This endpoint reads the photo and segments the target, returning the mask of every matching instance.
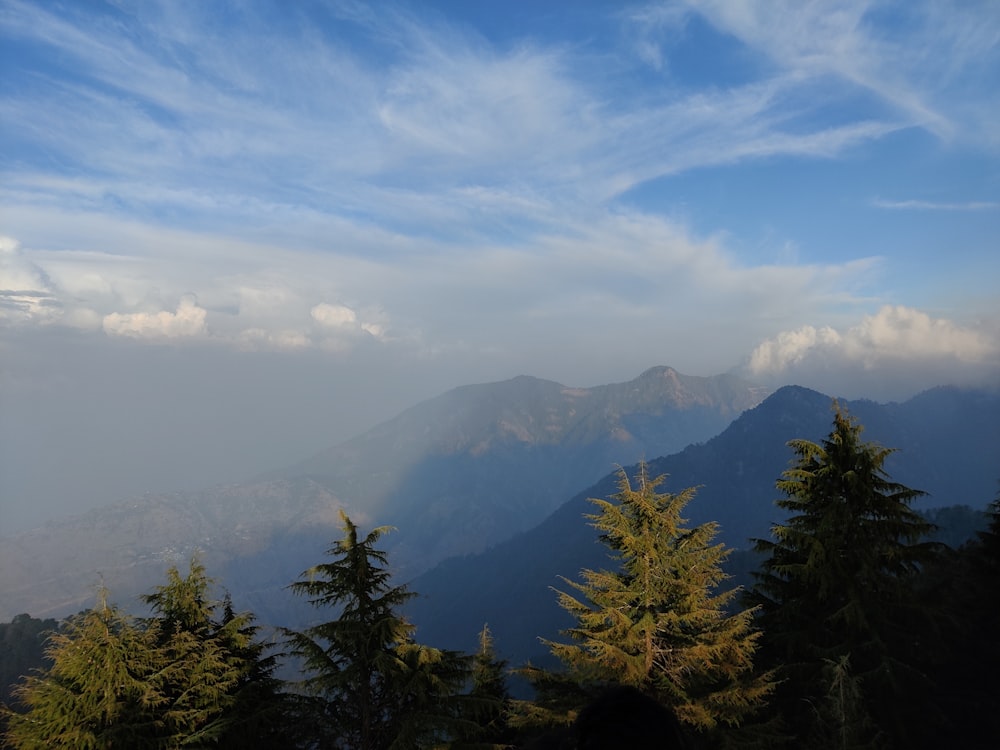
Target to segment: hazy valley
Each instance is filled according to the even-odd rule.
[[[389,524],[398,530],[385,539],[395,568],[408,579],[450,556],[479,552],[541,522],[570,497],[620,465],[679,451],[689,444],[707,440],[767,395],[767,390],[728,375],[709,378],[684,376],[667,367],[652,368],[632,381],[587,389],[572,388],[530,377],[458,388],[414,407],[366,433],[287,468],[241,484],[213,487],[202,491],[147,495],[0,540],[0,620],[25,611],[37,616],[61,616],[84,607],[101,581],[124,606],[161,579],[167,564],[184,562],[196,551],[235,596],[267,619],[282,619],[289,597],[281,590],[339,536],[338,511],[342,508],[364,526]]]

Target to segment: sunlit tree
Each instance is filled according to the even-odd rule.
[[[672,709],[683,722],[700,730],[737,726],[761,706],[772,686],[767,675],[755,675],[753,661],[759,635],[754,631],[752,610],[732,611],[738,589],[726,589],[722,565],[729,553],[723,544],[714,542],[718,526],[711,522],[688,529],[682,516],[685,506],[695,497],[695,487],[674,494],[657,492],[665,477],[650,478],[643,463],[633,481],[621,470],[618,491],[610,500],[591,499],[600,512],[588,516],[619,565],[609,570],[582,570],[582,582],[566,581],[577,593],[559,592],[559,603],[576,619],[576,625],[564,632],[572,639],[569,643],[548,642],[550,649],[569,669],[569,676],[579,683],[618,683],[634,687]]]

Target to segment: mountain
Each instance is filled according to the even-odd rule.
[[[476,635],[488,622],[499,652],[516,664],[531,658],[537,663],[548,658],[537,637],[553,638],[572,623],[557,605],[551,587],[564,587],[558,576],[575,577],[582,568],[598,569],[612,564],[582,514],[594,512],[588,497],[606,498],[617,491],[617,475],[609,474],[589,489],[573,497],[538,526],[478,555],[449,559],[412,581],[411,587],[418,595],[407,610],[422,641],[438,646],[474,650]],[[710,441],[649,462],[650,476],[669,475],[662,490],[673,491],[699,485],[699,492],[686,510],[691,525],[713,520],[721,523],[720,540],[735,548],[747,548],[751,538],[768,536],[771,525],[782,518],[773,502],[779,495],[773,485],[793,456],[786,442],[797,437],[820,442],[829,432],[832,421],[830,397],[795,386],[782,388]],[[960,504],[982,507],[995,497],[1000,476],[1000,394],[939,387],[901,404],[878,404],[867,400],[843,404],[865,425],[864,439],[897,449],[885,466],[894,480],[930,493],[916,504],[919,509]]]
[[[571,494],[592,483],[616,465],[675,451],[716,434],[746,409],[758,404],[768,392],[729,375],[706,378],[685,376],[668,367],[656,367],[627,383],[579,389],[525,376],[497,383],[464,386],[417,405],[367,433],[289,467],[245,483],[189,492],[149,495],[106,507],[0,541],[0,620],[25,611],[37,616],[61,615],[85,606],[100,579],[122,605],[161,582],[167,564],[183,563],[197,549],[210,572],[229,588],[239,606],[255,609],[262,618],[286,618],[290,604],[282,588],[319,560],[333,538],[339,538],[338,509],[345,508],[360,525],[390,524],[399,531],[386,537],[393,562],[411,576],[452,555],[477,552],[541,521]]]
[[[656,367],[629,382],[588,388],[572,388],[526,375],[498,383],[464,386],[414,407],[365,434],[276,474],[281,477],[310,478],[382,522],[398,527],[400,552],[409,568],[418,568],[451,555],[474,552],[538,523],[571,494],[597,480],[616,465],[677,451],[715,435],[745,410],[758,404],[769,392],[728,375],[706,378],[681,375],[670,367]]]

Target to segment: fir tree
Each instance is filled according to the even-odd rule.
[[[440,740],[443,734],[463,725],[459,694],[469,676],[468,659],[454,652],[429,648],[414,642],[414,628],[398,612],[413,595],[403,586],[392,586],[385,553],[375,547],[387,527],[376,528],[363,538],[347,515],[341,512],[345,536],[327,552],[333,559],[308,570],[290,588],[296,593],[307,597],[315,607],[337,609],[338,617],[298,632],[285,630],[291,655],[301,658],[308,675],[302,687],[316,699],[316,733],[325,746],[358,750],[385,750],[389,748],[416,748]]]
[[[929,614],[918,605],[913,586],[921,565],[932,559],[937,546],[920,542],[933,527],[909,506],[922,493],[889,480],[883,465],[892,451],[861,440],[862,428],[835,404],[833,432],[820,444],[798,439],[789,443],[797,458],[776,485],[787,496],[776,503],[791,515],[786,522],[772,527],[773,540],[756,540],[755,548],[766,555],[750,601],[761,605],[766,651],[782,667],[779,674],[784,680],[775,697],[789,728],[800,742],[833,747],[857,747],[901,741],[906,723],[901,707],[927,685],[915,664],[916,633],[928,627]],[[861,698],[850,705],[864,706],[872,722],[839,728],[830,717],[846,713],[827,710],[837,692],[833,678],[849,676],[851,689],[861,689]]]
[[[559,591],[559,602],[576,620],[576,626],[565,631],[572,643],[547,642],[551,650],[570,669],[569,677],[584,684],[615,683],[632,686],[674,710],[681,721],[700,730],[738,726],[762,704],[771,688],[768,676],[754,675],[753,661],[758,635],[753,629],[753,611],[728,612],[739,590],[719,590],[726,579],[721,567],[728,553],[723,544],[713,543],[718,527],[713,522],[687,529],[681,514],[696,493],[693,487],[676,494],[656,492],[664,477],[650,479],[643,463],[633,486],[624,470],[620,474],[619,492],[610,500],[591,499],[601,512],[588,516],[621,566],[615,570],[582,570],[583,583],[567,581],[582,597]]]

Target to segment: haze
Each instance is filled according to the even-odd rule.
[[[730,371],[769,385],[794,382],[846,397],[901,399],[932,385],[1000,383],[1000,45],[1000,8],[995,3],[719,2],[638,4],[425,2],[388,4],[248,2],[31,3],[1,0],[0,16],[0,534],[135,494],[236,481],[305,457],[454,386],[530,374],[578,387],[626,380],[659,363],[698,376]]]

